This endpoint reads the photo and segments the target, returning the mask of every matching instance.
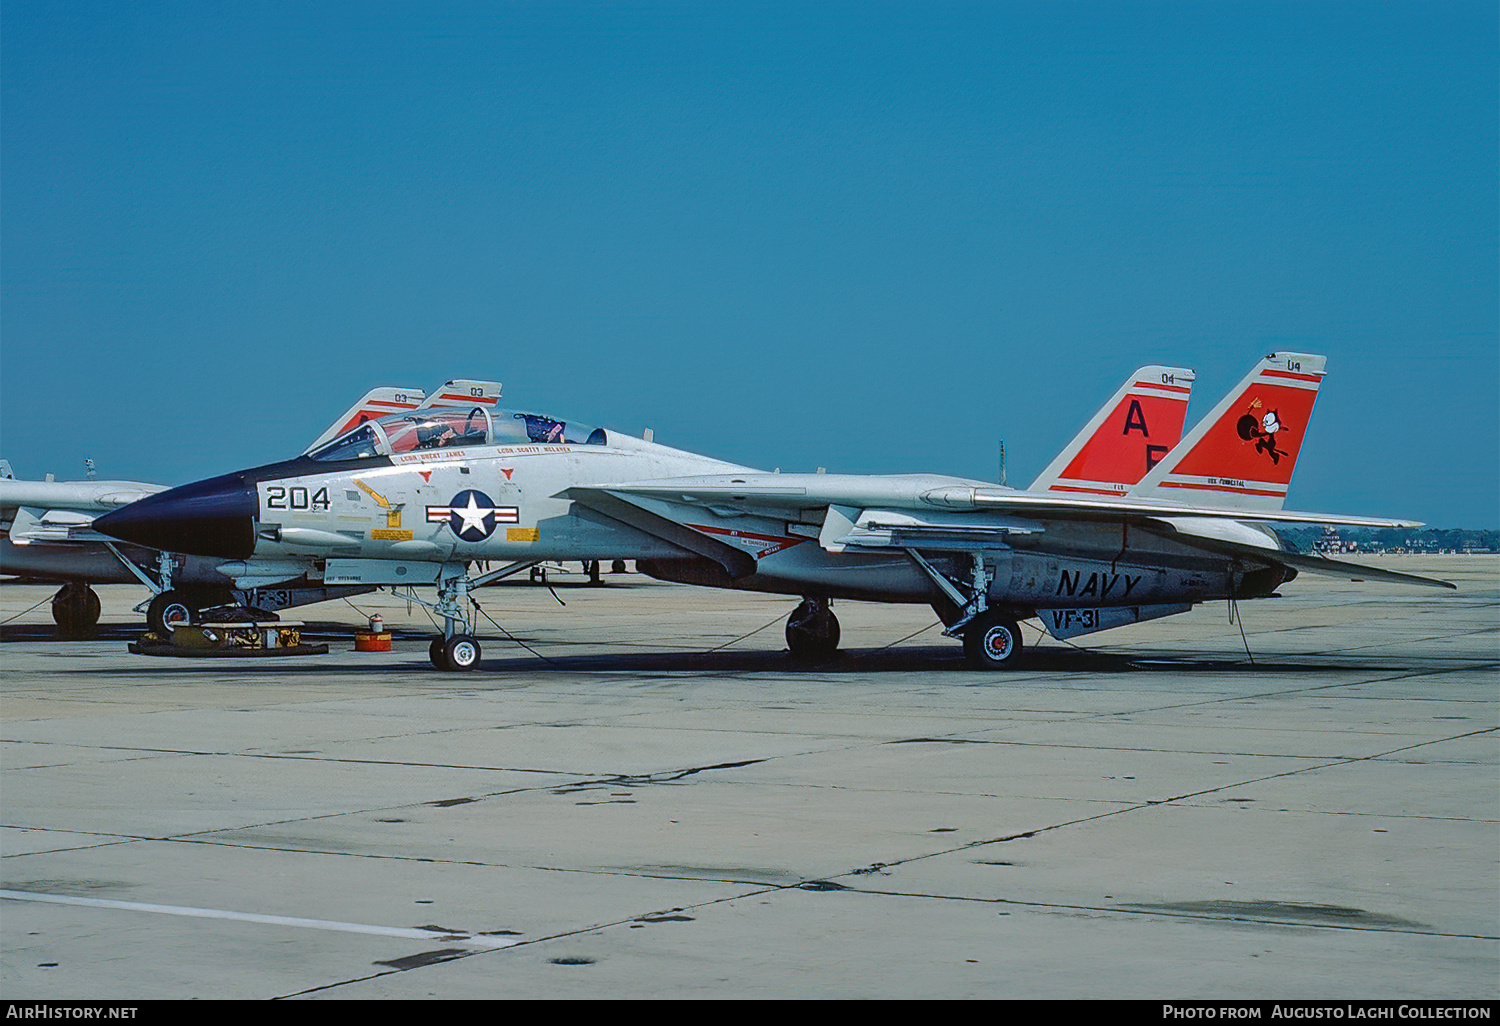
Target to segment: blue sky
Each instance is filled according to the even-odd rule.
[[[1494,3],[480,3],[0,3],[0,7],[0,451],[22,476],[80,477],[87,456],[108,476],[176,483],[295,454],[367,387],[479,377],[504,381],[507,405],[536,408],[767,469],[951,473],[993,480],[999,438],[1005,438],[1011,484],[1029,482],[1134,367],[1160,361],[1199,372],[1190,424],[1269,350],[1326,353],[1330,368],[1288,502],[1291,508],[1412,517],[1440,526],[1500,526],[1500,247],[1497,13]]]

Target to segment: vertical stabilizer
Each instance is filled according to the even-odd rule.
[[[1153,365],[1137,369],[1032,484],[1028,490],[1103,495],[1121,495],[1140,479],[1176,445],[1181,436],[1194,377],[1193,370]]]
[[[374,388],[337,418],[308,448],[308,452],[338,437],[362,423],[385,415],[418,408],[425,397],[424,389],[417,388],[387,387]]]
[[[1281,510],[1324,374],[1325,356],[1274,352],[1265,357],[1130,493],[1136,496],[1199,503],[1210,501],[1226,507],[1254,510]]]
[[[455,379],[447,382],[430,396],[421,404],[421,408],[469,406],[478,406],[494,407],[501,397],[501,383],[490,381]]]

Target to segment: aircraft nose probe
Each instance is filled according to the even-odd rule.
[[[236,473],[174,488],[148,497],[93,520],[92,528],[111,537],[165,551],[230,559],[249,559],[255,550],[255,520],[259,507],[254,484]]]

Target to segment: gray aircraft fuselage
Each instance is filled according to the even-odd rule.
[[[337,461],[301,458],[172,489],[99,519],[97,529],[141,544],[220,559],[219,572],[242,587],[304,578],[329,584],[432,584],[444,571],[482,561],[633,559],[643,572],[672,581],[799,595],[932,604],[942,613],[948,598],[897,542],[885,548],[827,545],[830,503],[837,509],[918,511],[923,541],[912,543],[946,574],[963,575],[979,547],[990,572],[989,602],[1030,616],[1040,609],[1183,604],[1268,593],[1293,572],[1217,556],[1115,519],[1016,521],[981,547],[970,539],[944,541],[944,517],[953,518],[954,495],[989,484],[945,476],[772,475],[611,432],[598,431],[588,443],[492,445],[426,450]],[[731,507],[668,495],[615,495],[608,485],[710,476],[732,482],[738,473],[757,483]],[[1264,532],[1238,525],[1267,549],[1275,545]]]

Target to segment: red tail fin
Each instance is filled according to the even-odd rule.
[[[1262,359],[1249,375],[1208,414],[1169,456],[1160,462],[1131,493],[1138,496],[1201,502],[1208,496],[1225,506],[1267,510],[1282,508],[1324,373],[1326,360],[1323,356],[1275,352]]]
[[[1179,442],[1194,378],[1193,370],[1150,365],[1136,370],[1032,484],[1028,490],[1105,495],[1121,495],[1138,481]]]

